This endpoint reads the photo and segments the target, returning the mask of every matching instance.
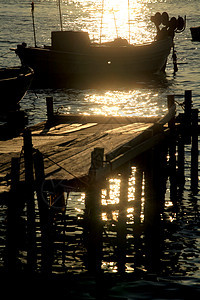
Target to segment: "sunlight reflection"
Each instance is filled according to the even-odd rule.
[[[102,266],[101,266],[103,270],[107,271],[111,271],[112,273],[116,273],[118,271],[117,264],[117,263],[112,261],[108,262],[106,261],[102,261]]]
[[[109,0],[105,1],[99,0],[97,1],[91,0],[86,6],[85,1],[65,1],[63,4],[62,15],[63,13],[63,25],[65,30],[87,30],[92,40],[98,42],[101,40],[103,42],[119,37],[124,38],[133,43],[142,43],[150,41],[153,39],[153,35],[150,24],[150,10],[147,3],[143,3],[136,0],[129,1],[129,10],[128,8],[128,0]],[[102,2],[103,4],[103,13],[102,10]]]
[[[124,114],[128,116],[132,115],[143,116],[158,116],[160,113],[158,103],[158,94],[151,91],[152,92],[137,89],[133,89],[128,91],[122,90],[111,91],[101,92],[94,91],[85,95],[85,103],[89,103],[88,104],[90,108],[89,114],[115,115],[115,116]]]

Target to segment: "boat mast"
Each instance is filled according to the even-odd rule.
[[[35,24],[34,19],[34,2],[32,2],[31,5],[32,18],[33,26],[34,39],[35,47],[37,47],[36,38]]]
[[[61,9],[61,5],[60,0],[58,0],[59,12],[60,17],[60,21],[61,31],[63,31],[62,17]]]
[[[128,0],[128,18],[129,32],[129,45],[130,43],[130,1]]]
[[[100,44],[101,44],[102,30],[103,25],[103,21],[104,7],[104,0],[102,0],[102,8],[101,21],[100,34]]]

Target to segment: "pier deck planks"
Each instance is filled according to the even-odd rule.
[[[81,178],[87,176],[90,167],[91,159],[91,153],[96,147],[100,147],[104,148],[104,153],[107,154],[123,147],[128,147],[137,136],[143,134],[144,131],[151,130],[154,120],[153,121],[149,118],[145,123],[137,118],[137,122],[133,123],[127,118],[127,121],[123,118],[110,122],[106,118],[103,124],[103,118],[101,118],[101,122],[95,122],[95,117],[90,120],[76,117],[76,118],[67,120],[67,122],[47,127],[45,122],[32,127],[32,139],[33,147],[40,150],[44,156],[45,174],[47,179],[66,180],[71,180],[75,178]],[[15,156],[19,156],[23,145],[23,135],[11,139],[0,142],[0,173],[2,177],[10,172],[10,167],[11,157]],[[24,180],[24,171],[23,156],[22,154],[21,165],[21,180]]]

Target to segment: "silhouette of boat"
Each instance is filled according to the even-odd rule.
[[[51,34],[51,46],[37,47],[35,42],[35,47],[29,47],[24,43],[17,46],[16,53],[20,58],[22,65],[27,65],[34,69],[35,75],[33,83],[37,87],[47,88],[50,87],[62,87],[73,86],[80,83],[83,85],[89,81],[90,83],[109,82],[137,77],[141,74],[145,75],[157,73],[165,70],[167,59],[173,45],[174,31],[180,28],[180,22],[172,17],[170,21],[167,13],[157,13],[151,19],[155,24],[157,28],[157,35],[156,40],[150,43],[141,45],[134,45],[129,43],[126,39],[118,38],[110,42],[102,43],[92,43],[87,32],[75,31],[53,31]],[[160,30],[158,26],[162,23],[165,27]],[[183,30],[184,24],[183,19],[181,18],[181,25]]]
[[[0,71],[0,84],[1,102],[0,107],[1,105],[1,110],[10,110],[15,109],[17,105],[24,96],[30,85],[33,78],[34,72],[30,67],[18,66],[20,67],[15,67],[1,68]]]
[[[200,26],[196,27],[190,27],[191,34],[192,36],[192,40],[195,41],[200,41]]]

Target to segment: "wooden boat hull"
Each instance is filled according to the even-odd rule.
[[[83,51],[58,51],[46,48],[19,47],[16,51],[20,58],[22,63],[29,66],[34,69],[35,75],[33,83],[35,87],[65,87],[85,82],[96,83],[104,81],[110,81],[136,77],[141,74],[153,74],[159,72],[165,68],[166,62],[172,46],[172,39],[168,36],[166,39],[154,42],[149,44],[138,46],[129,45],[120,47],[96,45],[92,45]]]
[[[1,110],[10,110],[15,109],[17,105],[24,96],[30,85],[33,78],[34,71],[31,68],[27,67],[12,67],[10,68],[4,68],[0,69],[0,80],[1,106]]]
[[[192,37],[192,40],[195,41],[200,41],[200,26],[198,27],[191,27],[190,29]]]

